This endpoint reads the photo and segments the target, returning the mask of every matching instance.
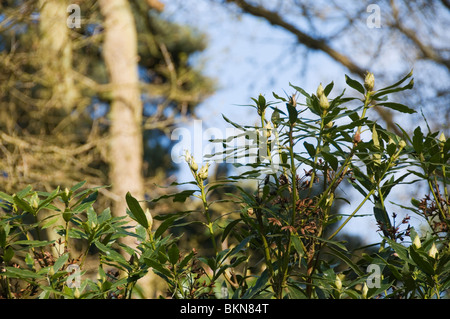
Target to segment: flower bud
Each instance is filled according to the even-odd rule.
[[[419,237],[418,235],[414,238],[413,243],[414,247],[417,249],[421,248],[421,242]]]
[[[32,208],[36,210],[39,206],[39,201],[38,194],[35,192],[32,196],[30,202],[30,203],[32,207]]]
[[[399,146],[402,150],[406,145],[406,142],[404,140],[400,140],[399,145]]]
[[[374,87],[374,74],[369,72],[368,71],[365,77],[364,86],[368,92],[372,91]]]
[[[316,94],[319,99],[320,99],[320,98],[324,93],[324,89],[321,83],[320,83],[319,87],[317,89]]]
[[[79,288],[75,288],[74,293],[74,297],[75,299],[79,299],[81,295]]]
[[[203,180],[206,180],[208,177],[208,172],[209,164],[205,164],[207,165],[202,166],[199,171],[198,174],[199,178]]]
[[[443,131],[440,135],[439,139],[441,147],[443,147],[446,141],[446,138]]]
[[[148,230],[151,230],[152,228],[153,220],[150,210],[147,208],[145,212],[145,214],[148,224]]]
[[[435,243],[433,243],[431,248],[428,253],[429,256],[433,258],[436,258],[436,254],[438,253]]]
[[[365,281],[362,289],[362,298],[365,299],[367,298],[368,288],[367,284],[366,283]]]
[[[336,276],[335,285],[338,291],[339,289],[339,292],[342,288],[342,282],[339,276]]]
[[[190,164],[190,168],[194,171],[197,171],[198,169],[198,164],[196,163],[194,158],[193,157]]]
[[[320,107],[324,110],[328,110],[330,105],[329,104],[328,98],[323,94],[319,97],[319,103]]]
[[[185,155],[184,155],[186,163],[190,164],[192,158],[191,155],[188,150],[185,150]]]
[[[272,114],[271,119],[272,123],[275,128],[277,127],[280,120],[280,114],[278,110],[276,108]]]
[[[326,129],[327,127],[328,129],[333,127],[334,123],[335,122],[331,121],[329,122],[325,125]]]

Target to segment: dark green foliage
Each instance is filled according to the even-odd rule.
[[[288,99],[273,94],[277,102],[270,102],[260,95],[253,106],[262,120],[260,126],[242,126],[226,118],[227,122],[252,137],[252,145],[229,144],[241,134],[218,141],[239,160],[256,153],[258,158],[245,164],[236,162],[235,166],[247,169],[235,176],[213,181],[208,174],[208,165],[198,166],[187,151],[185,158],[193,177],[190,189],[152,199],[154,206],[162,201],[188,203],[191,196],[200,199],[200,208],[151,216],[129,192],[126,196],[129,217],[138,223],[136,227],[129,226],[125,218],[113,218],[107,208],[98,214],[94,208],[99,189],[83,189],[83,182],[63,191],[58,188],[53,193],[37,192],[28,187],[12,195],[0,193],[3,212],[0,216],[1,297],[6,298],[132,298],[137,281],[150,271],[162,278],[168,289],[160,297],[188,298],[448,298],[450,268],[449,229],[450,222],[448,184],[450,140],[435,132],[424,133],[419,127],[411,135],[397,136],[365,116],[366,112],[378,98],[412,87],[400,85],[413,74],[409,75],[390,87],[378,91],[366,90],[368,86],[346,77],[347,84],[363,96],[359,97],[344,97],[343,93],[332,99],[333,83],[318,89],[317,95],[304,92],[301,88],[290,85],[306,99],[304,104],[294,95]],[[371,214],[380,227],[380,242],[372,247],[352,247],[340,236],[347,223],[362,211],[365,203],[369,205],[363,214]],[[398,222],[396,214],[390,212],[386,204],[397,200],[392,197],[392,189],[424,182],[430,193],[420,200],[411,197],[411,206],[395,204],[427,222],[430,227],[419,232],[409,225],[409,216]],[[338,206],[350,204],[336,192],[345,180],[364,197],[350,212],[336,213]],[[208,237],[209,247],[186,248],[183,244],[186,234],[182,231],[194,226]],[[94,248],[100,263],[95,279],[86,278],[84,267],[86,258]],[[81,278],[76,288],[72,288],[68,265],[78,265]],[[54,228],[60,237],[56,241],[39,237],[40,230]],[[382,105],[409,114],[409,108],[383,100]],[[119,239],[133,236],[138,243],[136,247],[125,246]],[[73,243],[78,240],[85,244],[78,253]],[[350,108],[347,103],[360,100],[361,105]],[[43,219],[36,219],[44,210],[51,213]],[[270,109],[274,111],[269,122],[267,113]],[[120,270],[117,276],[106,269]],[[251,180],[257,187],[247,186]],[[361,137],[366,131],[371,137]]]

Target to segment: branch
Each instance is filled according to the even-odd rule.
[[[282,28],[296,36],[298,42],[313,50],[318,50],[323,52],[339,63],[347,68],[351,72],[363,78],[365,77],[365,70],[359,66],[348,57],[333,49],[323,40],[314,38],[300,30],[298,28],[284,20],[278,13],[268,10],[260,6],[254,6],[243,0],[226,0],[226,2],[233,3],[240,7],[243,11],[254,16],[263,18],[271,24]],[[374,108],[381,117],[386,123],[389,128],[394,131],[397,135],[401,135],[402,133],[392,120],[392,114],[387,110],[375,106]]]
[[[298,29],[298,28],[284,20],[278,13],[268,10],[260,6],[254,6],[243,0],[227,0],[225,1],[234,3],[238,6],[245,12],[255,16],[264,18],[271,24],[282,28],[296,36],[298,42],[303,44],[307,47],[314,50],[319,50],[325,53],[352,72],[364,78],[365,74],[365,70],[352,61],[350,58],[338,52],[329,46],[325,41],[314,38]]]

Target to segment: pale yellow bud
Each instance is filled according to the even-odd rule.
[[[151,230],[152,228],[153,220],[150,210],[147,208],[145,212],[145,215],[148,222],[148,230]]]
[[[330,106],[329,103],[328,99],[323,93],[319,98],[319,103],[320,107],[324,110],[328,110],[329,106]]]
[[[406,145],[406,142],[404,140],[400,140],[399,145],[399,146],[402,150]]]
[[[74,297],[75,299],[79,299],[81,295],[79,288],[75,288],[74,293]]]
[[[433,258],[436,258],[436,254],[438,253],[435,243],[433,243],[431,248],[428,253],[429,256]]]
[[[188,150],[185,150],[185,155],[184,155],[186,163],[190,164],[192,158],[191,155]]]
[[[192,158],[191,161],[190,166],[193,171],[197,171],[198,169],[198,164],[196,163],[194,158]]]
[[[36,192],[32,195],[30,203],[32,207],[32,208],[37,209],[39,205],[39,199],[37,194]]]
[[[340,278],[338,277],[340,276],[336,276],[335,285],[338,291],[339,289],[339,292],[342,288],[342,282]]]
[[[320,98],[324,93],[324,89],[321,83],[320,83],[319,87],[317,89],[316,94],[319,99],[320,99]]]
[[[421,242],[419,236],[416,236],[414,239],[413,243],[414,247],[418,249],[421,248]]]
[[[364,86],[368,92],[372,91],[374,87],[374,83],[375,79],[374,78],[374,74],[369,72],[368,71],[365,77]]]
[[[368,288],[367,284],[366,283],[365,281],[362,289],[362,298],[365,299],[367,298]]]
[[[199,178],[203,180],[206,180],[208,177],[208,172],[209,164],[205,164],[207,165],[202,166],[199,171],[198,174]]]
[[[443,147],[446,141],[446,138],[443,131],[440,135],[439,139],[441,147]]]

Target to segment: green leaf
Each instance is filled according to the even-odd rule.
[[[121,254],[97,241],[95,241],[95,245],[104,255],[107,259],[118,263],[122,266],[129,270],[131,270],[131,268],[126,260]]]
[[[337,171],[338,165],[338,159],[333,155],[329,153],[322,151],[321,154],[326,161],[331,167],[334,171]]]
[[[127,210],[128,215],[142,226],[147,229],[149,226],[147,218],[144,211],[137,200],[129,193],[131,192],[127,192],[126,196],[126,200],[129,210]]]
[[[1,200],[5,201],[9,203],[13,203],[13,197],[5,193],[0,191],[0,200]]]
[[[389,86],[381,89],[377,92],[382,92],[388,90],[389,90],[398,86],[404,82],[405,81],[412,76],[413,72],[412,69],[407,75],[397,82],[392,85]]]
[[[305,254],[306,250],[306,249],[303,244],[303,243],[299,237],[295,235],[291,235],[292,242],[295,249],[300,257],[301,257]]]
[[[188,255],[184,257],[182,261],[179,263],[178,268],[182,270],[194,256],[194,251],[191,251]]]
[[[253,237],[253,235],[250,235],[242,240],[235,248],[233,248],[232,252],[229,254],[232,256],[236,254],[246,247],[246,246],[248,243]]]
[[[363,85],[357,81],[355,80],[354,80],[347,75],[345,75],[345,80],[348,85],[362,94],[365,94],[365,90]]]
[[[335,256],[343,261],[360,276],[364,276],[364,274],[356,264],[349,258],[346,255],[335,248],[330,246],[327,247],[331,250],[327,252],[327,253]]]
[[[242,297],[242,299],[250,299],[254,297],[261,291],[265,289],[266,285],[270,278],[269,274],[268,269],[267,269],[263,271],[263,272],[256,281],[254,285],[249,288]]]
[[[314,158],[316,154],[316,150],[314,146],[311,144],[305,141],[303,144],[309,155],[313,158]]]
[[[80,182],[73,186],[70,190],[70,191],[74,192],[82,187],[86,182],[87,181],[83,181],[81,182]]]
[[[5,248],[6,246],[7,231],[5,229],[3,225],[0,225],[0,246],[1,248]]]
[[[90,224],[91,225],[96,225],[98,223],[97,216],[97,215],[93,207],[92,206],[87,209],[87,217]]]
[[[388,238],[385,238],[390,247],[396,252],[399,258],[406,262],[409,262],[408,254],[407,249],[406,247]]]
[[[414,85],[414,80],[412,79],[407,85],[403,87],[399,87],[385,90],[381,90],[376,93],[372,98],[376,100],[380,100],[380,96],[381,97],[388,94],[403,91],[408,89],[412,89]]]
[[[400,112],[405,113],[411,114],[416,113],[416,111],[404,105],[399,103],[389,102],[383,102],[381,103],[377,103],[377,104]]]
[[[303,89],[297,86],[293,85],[290,82],[289,84],[290,86],[299,92],[307,98],[310,98],[310,95]]]
[[[415,151],[420,154],[423,150],[424,145],[423,138],[424,140],[424,136],[421,130],[421,127],[419,126],[414,130],[414,134],[412,139],[412,143]]]
[[[96,200],[98,196],[98,192],[99,191],[95,190],[85,198],[78,204],[78,202],[73,206],[72,207],[73,212],[80,213],[92,206],[93,204]]]
[[[62,266],[66,263],[69,257],[69,253],[65,253],[58,258],[53,266],[53,270],[56,272],[60,270]]]
[[[290,104],[288,102],[287,106],[289,117],[289,121],[291,125],[294,125],[297,120],[298,116],[298,112],[296,108]]]
[[[391,223],[388,215],[385,209],[382,205],[381,199],[376,196],[375,197],[375,204],[373,208],[374,214],[376,220],[379,224],[384,233],[386,234],[387,230],[391,228]]]
[[[272,94],[275,98],[284,102],[288,101],[284,98],[277,95],[276,93],[272,92]]]
[[[33,247],[40,247],[52,244],[55,241],[49,241],[31,240],[18,240],[20,241],[16,241],[12,244],[17,245],[25,245]]]
[[[21,209],[24,211],[25,211],[34,215],[35,214],[35,210],[29,205],[29,203],[24,200],[17,195],[14,195],[13,198],[14,203]]]
[[[14,256],[15,253],[13,248],[10,246],[8,246],[5,250],[3,255],[3,259],[6,263],[10,261]]]
[[[180,217],[176,215],[175,215],[168,218],[162,222],[155,232],[155,238],[157,238],[161,236],[174,222],[176,220]]]
[[[169,248],[168,252],[169,262],[173,265],[174,265],[178,262],[179,256],[179,250],[176,244],[174,244]]]
[[[238,218],[240,219],[236,219],[229,223],[225,228],[222,234],[222,239],[220,240],[224,241],[225,239],[233,228],[234,228],[235,225],[242,221],[242,219]]]
[[[416,250],[414,246],[410,246],[409,252],[411,257],[411,258],[418,267],[427,274],[431,276],[435,274],[433,267],[429,261],[427,260],[425,256],[421,256],[421,254],[417,251]]]
[[[183,190],[183,191],[176,193],[163,195],[155,199],[151,200],[151,202],[156,202],[162,199],[173,198],[173,202],[185,202],[187,198],[193,195],[198,190]]]
[[[154,272],[163,278],[169,280],[171,277],[172,279],[172,273],[166,268],[155,260],[148,258],[144,258],[145,262],[149,267],[153,268]]]
[[[3,275],[7,275],[5,276],[10,278],[29,279],[37,279],[41,277],[40,275],[32,271],[25,269],[18,268],[12,267],[5,267],[6,271]]]
[[[325,96],[328,96],[334,86],[334,82],[329,83],[325,88],[324,91]]]

